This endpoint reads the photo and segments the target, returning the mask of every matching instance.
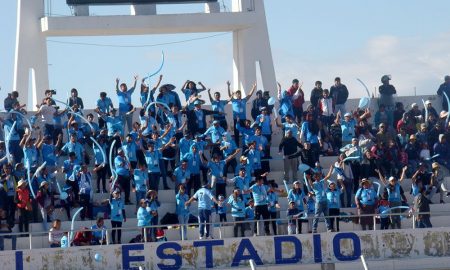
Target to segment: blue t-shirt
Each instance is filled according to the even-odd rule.
[[[253,199],[254,197],[255,206],[263,205],[267,205],[268,203],[268,193],[269,187],[266,185],[262,185],[254,184],[248,189],[252,191]]]
[[[127,143],[129,142],[124,142],[122,146],[122,150],[123,149],[125,154],[128,158],[129,161],[137,162],[137,156],[136,154],[137,146],[135,142]]]
[[[367,205],[374,205],[375,203],[377,194],[376,193],[374,189],[372,188],[364,189],[366,188],[359,188],[357,192],[356,193],[355,197],[359,199],[360,203]]]
[[[112,221],[123,222],[124,218],[122,209],[123,210],[126,208],[122,199],[123,198],[119,198],[117,199],[111,198],[110,200],[111,218]]]
[[[260,151],[257,149],[252,149],[248,151],[247,156],[249,163],[253,169],[253,170],[260,169],[261,169],[261,151]]]
[[[218,162],[209,161],[207,165],[208,168],[210,169],[211,175],[217,178],[217,183],[224,183],[223,177],[224,169],[226,162],[223,160],[222,160]]]
[[[328,208],[334,209],[338,209],[341,208],[340,199],[341,191],[338,189],[334,189],[336,190],[332,191],[329,189],[328,189],[326,194],[328,203]]]
[[[173,175],[175,176],[176,182],[176,186],[178,186],[180,184],[186,184],[186,181],[190,178],[190,174],[191,174],[188,168],[187,167],[184,171],[181,167],[178,167],[174,170]]]
[[[103,113],[108,114],[110,111],[111,106],[112,108],[112,102],[110,98],[109,97],[105,97],[102,101],[102,99],[98,99],[97,102],[97,108]]]
[[[183,160],[184,159],[188,160],[188,167],[191,173],[194,174],[200,174],[200,165],[201,163],[200,156],[197,151],[196,153],[189,152],[183,156]]]
[[[292,188],[288,193],[288,197],[287,197],[289,202],[292,201],[294,201],[296,206],[298,210],[303,211],[304,211],[304,205],[303,200],[305,196],[303,189],[300,189],[300,192],[297,193],[296,194]]]
[[[30,147],[23,147],[24,159],[24,164],[25,168],[30,168],[36,166],[37,166],[38,156],[38,152],[35,146],[33,145]]]
[[[232,141],[222,141],[220,145],[220,147],[228,147],[223,150],[224,157],[226,158],[232,154],[234,153],[237,148],[236,143],[235,144],[234,140],[230,140]]]
[[[42,144],[42,155],[43,161],[47,162],[46,163],[46,166],[55,166],[56,164],[56,160],[57,158],[55,152],[55,146],[51,144],[44,144],[46,143]]]
[[[309,123],[307,122],[303,122],[301,127],[301,131],[304,136],[306,141],[311,143],[312,144],[319,143],[318,134],[314,134],[308,129]]]
[[[211,210],[212,202],[213,195],[211,193],[209,189],[204,188],[200,188],[193,196],[198,202],[198,209]]]
[[[123,157],[119,156],[116,156],[115,160],[114,158],[115,171],[118,175],[123,176],[129,176],[128,164],[127,160]]]
[[[206,136],[210,136],[212,143],[217,143],[221,141],[222,135],[225,131],[221,126],[220,128],[220,126],[216,128],[215,126],[212,126],[208,128],[203,135]]]
[[[155,150],[151,152],[149,151],[145,151],[144,154],[148,169],[148,172],[151,173],[158,173],[160,172],[159,161],[160,160],[162,155],[160,150]]]
[[[179,192],[176,196],[176,211],[177,215],[187,216],[189,214],[189,210],[188,207],[185,206],[185,202],[189,200],[189,196],[186,194],[180,194]]]
[[[127,91],[123,92],[119,90],[120,91],[116,91],[118,97],[119,107],[119,113],[120,115],[124,114],[129,111],[130,111],[131,97],[135,89],[133,86],[131,89],[130,87]]]
[[[388,195],[388,201],[391,202],[399,202],[401,201],[400,184],[398,183],[396,183],[392,191],[389,185],[386,187]]]
[[[96,166],[97,165],[99,165],[103,163],[107,164],[108,163],[108,159],[104,160],[103,154],[104,152],[106,158],[106,145],[104,144],[100,144],[101,148],[100,148],[95,144],[94,143],[93,149],[95,161]],[[102,151],[103,149],[103,152]]]
[[[343,121],[341,121],[342,139],[342,141],[346,142],[347,141],[351,141],[352,139],[355,135],[355,129],[356,123],[355,119],[351,118],[349,122]]]
[[[255,218],[255,213],[253,208],[249,206],[248,205],[245,209],[245,216],[246,220],[254,220]]]
[[[211,103],[211,109],[216,112],[219,112],[224,113],[225,111],[225,106],[227,103],[227,101],[223,100],[218,100],[220,101],[214,100]],[[218,114],[214,114],[214,118],[217,119],[225,119],[225,115]]]
[[[143,207],[139,207],[138,211],[137,212],[137,222],[138,220],[137,226],[141,227],[148,226],[150,225],[151,215],[147,209],[148,208]]]
[[[234,120],[235,119],[239,117],[241,120],[246,119],[246,107],[247,99],[245,98],[238,99],[232,98],[234,99],[231,99],[233,115]]]
[[[148,175],[147,171],[143,171],[139,169],[135,169],[133,172],[135,187],[136,191],[147,192],[147,187],[146,183],[148,179]]]
[[[324,182],[327,180],[321,179],[323,180],[313,182],[312,184],[312,188],[315,194],[317,203],[318,202],[327,202],[326,191],[324,188]]]
[[[185,138],[184,137],[179,140],[180,158],[180,162],[186,154],[190,152],[191,146],[193,143],[193,141]]]
[[[241,196],[237,196],[236,200],[234,197],[234,195],[230,195],[227,202],[231,207],[231,213],[233,217],[245,217],[245,203],[242,197]]]
[[[113,117],[109,116],[105,118],[108,134],[108,136],[112,136],[117,132],[119,132],[121,136],[122,134],[123,136],[123,129],[122,122],[120,117]]]
[[[269,115],[265,115],[259,114],[261,115],[258,115],[255,121],[255,124],[259,125],[261,128],[261,134],[268,135],[272,133],[271,126],[271,120]],[[263,120],[263,122],[259,122],[261,121],[262,118]]]
[[[269,192],[268,195],[268,208],[269,212],[276,212],[277,210],[276,205],[278,202],[278,194],[275,192]]]

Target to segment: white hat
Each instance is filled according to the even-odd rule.
[[[46,185],[47,184],[49,183],[47,181],[43,181],[42,183],[41,181],[40,187],[42,187]]]
[[[425,105],[431,104],[431,102],[432,101],[429,100],[425,101]]]
[[[17,186],[19,187],[25,184],[26,186],[27,183],[28,182],[23,179],[22,179],[18,182]]]
[[[412,103],[411,106],[411,108],[418,107],[418,104],[416,103]]]
[[[349,117],[352,115],[350,114],[352,113],[348,112],[344,114],[344,117]]]

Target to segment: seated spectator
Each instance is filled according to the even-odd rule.
[[[63,231],[61,231],[61,220],[57,219],[56,218],[53,222],[48,235],[48,240],[51,248],[60,247],[61,245],[61,239],[64,235]]]
[[[104,227],[104,219],[103,217],[99,217],[96,221],[96,224],[95,224],[91,226],[92,234],[92,240],[91,244],[94,245],[102,245],[106,244],[106,239],[107,229],[105,225]]]
[[[89,246],[91,243],[93,239],[92,233],[87,227],[83,227],[81,231],[76,232],[75,236],[73,240],[73,245],[76,246]]]

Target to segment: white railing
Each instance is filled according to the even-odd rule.
[[[137,227],[110,228],[104,229],[88,229],[76,230],[79,232],[87,232],[85,231],[94,232],[101,231],[105,233],[105,245],[109,245],[112,244],[110,240],[110,232],[120,230],[123,232],[130,231],[144,232],[143,238],[143,242],[150,242],[148,232],[151,228],[158,229],[156,228],[177,227],[180,229],[180,240],[184,242],[186,238],[184,234],[183,226],[199,226],[199,223],[186,223],[188,224],[157,225],[153,226]],[[241,221],[215,222],[204,223],[205,225],[209,225],[211,230],[216,227],[218,227],[219,233],[219,239],[223,239],[223,233],[224,227],[242,223],[247,224],[253,224],[253,230],[256,222],[256,236],[261,235],[261,229],[260,222],[278,222],[277,226],[287,223],[290,219],[283,219],[248,220]],[[10,238],[14,241],[16,241],[18,237],[28,237],[29,241],[29,249],[33,249],[33,236],[48,236],[48,231],[41,231],[39,232],[28,232],[6,233],[0,234],[0,241],[3,242],[5,238]],[[353,214],[352,215],[338,216],[322,216],[318,218],[322,220],[326,218],[331,219],[335,219],[335,223],[343,219],[347,219],[352,220],[356,218],[367,217],[373,217],[373,230],[377,230],[377,219],[380,214],[365,214],[361,215]],[[416,229],[417,215],[431,215],[431,212],[410,212],[406,211],[402,213],[389,213],[384,215],[389,216],[406,216],[411,219],[413,229]],[[440,214],[436,216],[442,216],[450,214],[450,211],[433,211],[433,214]],[[309,220],[314,219],[313,215],[306,217],[300,217],[296,220]],[[71,235],[71,231],[67,229],[68,235]]]

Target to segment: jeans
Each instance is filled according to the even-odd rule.
[[[418,228],[432,228],[432,225],[430,221],[430,217],[426,215],[422,215],[420,218],[417,222]]]
[[[234,237],[238,237],[238,231],[239,227],[241,231],[241,237],[245,237],[245,223],[241,222],[245,220],[245,217],[233,217],[235,222],[234,227],[233,226]],[[239,222],[241,223],[238,223]]]
[[[189,217],[189,214],[184,214],[186,215],[178,215],[178,218],[180,226],[180,234],[181,240],[187,240],[187,225]]]
[[[210,226],[209,221],[210,223],[211,210],[203,209],[199,209],[198,211],[199,225],[199,229],[200,237],[207,236],[205,237],[209,237],[210,235]],[[206,227],[206,235],[205,232],[205,225]]]
[[[122,118],[123,129],[124,133],[126,132],[125,127],[126,124],[128,131],[128,133],[132,131],[132,126],[133,114],[124,114],[121,116]]]
[[[115,244],[117,243],[121,243],[121,229],[114,229],[111,231],[112,239],[113,243]],[[111,227],[114,228],[121,228],[122,226],[122,222],[118,221],[115,221],[111,220]],[[118,242],[114,241],[116,240],[116,230],[117,232],[117,236]]]
[[[259,220],[262,216],[262,218],[264,222],[264,228],[266,235],[270,235],[269,221],[267,220],[271,217],[270,216],[267,205],[259,205],[255,206],[255,220],[254,233],[258,234],[257,229]]]
[[[313,231],[317,231],[318,224],[319,218],[322,213],[325,217],[329,215],[328,206],[327,201],[325,201],[319,202],[321,201],[317,202],[316,201],[315,208],[313,223]],[[329,220],[328,218],[325,218],[325,222],[327,230],[331,230]]]
[[[159,189],[160,177],[160,173],[158,172],[149,172],[148,174],[149,184],[149,188],[150,190],[154,190],[158,191]]]
[[[341,115],[343,115],[347,112],[346,111],[345,103],[343,104],[335,104],[335,112],[338,113],[336,112],[341,111]]]

